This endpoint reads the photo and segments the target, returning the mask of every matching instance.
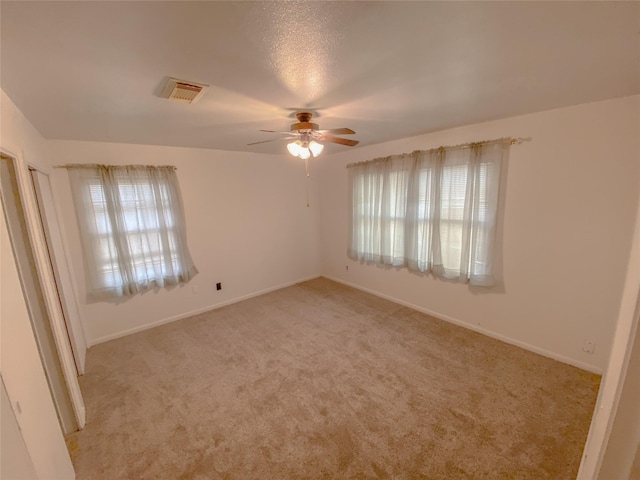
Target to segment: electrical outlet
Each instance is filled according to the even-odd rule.
[[[347,264],[345,267],[346,272],[347,271],[349,270],[349,266]]]
[[[217,282],[219,283],[216,283],[216,290],[220,290],[222,289],[222,285],[221,282]]]
[[[594,354],[596,343],[590,340],[584,340],[583,347],[583,352],[591,354]]]
[[[199,285],[195,284],[192,286],[192,290],[193,294],[198,294],[200,291]]]

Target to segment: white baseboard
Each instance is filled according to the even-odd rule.
[[[561,362],[596,374],[603,375],[602,369],[590,364],[553,352],[544,349],[491,331],[486,329],[460,320],[425,308],[359,285],[348,282],[332,276],[322,275],[323,277],[336,282],[374,295],[413,309],[437,318],[504,342]]]
[[[205,307],[162,319],[140,326],[101,337],[91,340],[88,344],[89,347],[112,340],[136,333],[156,327],[179,320],[193,316],[246,300],[258,296],[303,282],[320,277],[322,275],[318,274],[299,279],[255,292],[238,297],[219,303],[211,305]]]

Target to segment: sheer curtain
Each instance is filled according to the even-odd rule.
[[[183,206],[178,182],[174,166],[129,166],[73,165],[68,167],[85,258],[88,284],[88,298],[95,301],[112,297],[130,296],[158,287],[168,287],[187,282],[198,273],[188,250]]]
[[[467,148],[438,149],[388,157],[348,166],[351,189],[351,221],[349,257],[356,260],[408,268],[446,278],[483,286],[494,285],[495,235],[502,163],[509,147],[504,141],[486,144],[473,144]]]

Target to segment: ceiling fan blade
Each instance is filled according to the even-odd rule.
[[[331,135],[323,135],[321,140],[348,146],[355,146],[360,142],[356,140],[345,139],[339,137],[335,137]]]
[[[332,129],[318,130],[319,133],[326,134],[324,133],[341,135],[348,134],[356,134],[354,133],[356,132],[351,129],[347,128],[335,128],[337,129]]]
[[[289,131],[277,131],[261,129],[262,130],[258,130],[262,132],[273,133],[278,133],[290,135],[292,133]]]
[[[292,139],[297,137],[279,137],[281,138],[277,138],[266,140],[260,141],[247,144],[248,146],[253,145],[271,142],[276,141],[287,140]]]

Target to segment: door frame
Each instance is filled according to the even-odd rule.
[[[590,429],[577,478],[579,480],[596,480],[600,472],[620,401],[628,368],[635,337],[640,321],[640,202],[639,200],[636,215],[636,219],[626,275],[607,368],[604,373]]]
[[[58,352],[63,374],[66,382],[77,423],[80,430],[84,427],[86,420],[86,411],[77,376],[76,367],[60,304],[41,224],[35,195],[31,181],[31,176],[28,165],[23,156],[0,145],[0,153],[11,158],[14,164],[20,198],[23,205],[25,220],[31,248],[33,252],[38,279],[41,285],[45,305],[50,321],[54,339]]]

